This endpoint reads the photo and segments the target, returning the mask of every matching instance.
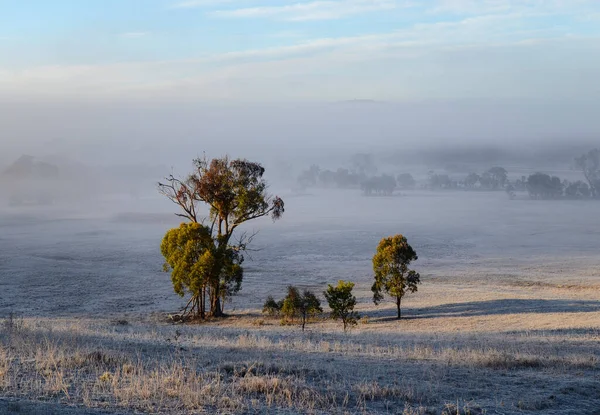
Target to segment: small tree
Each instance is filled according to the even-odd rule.
[[[282,303],[281,312],[286,320],[293,322],[297,316],[299,311],[300,303],[300,294],[297,288],[293,286],[288,286],[287,290],[287,294]]]
[[[420,274],[412,270],[407,269],[411,262],[418,259],[417,254],[409,244],[404,236],[400,235],[394,236],[382,239],[377,247],[377,251],[373,258],[374,282],[371,289],[374,295],[373,300],[376,305],[383,299],[383,292],[387,293],[394,298],[397,306],[397,318],[401,319],[401,300],[407,292],[417,292],[417,286],[420,282]]]
[[[272,296],[269,296],[263,306],[263,313],[273,316],[280,314],[283,305],[283,301],[281,301],[277,302]]]
[[[310,291],[305,290],[300,298],[299,306],[299,310],[302,320],[302,331],[304,331],[307,320],[311,317],[323,312],[323,310],[321,307],[320,302],[316,295]]]
[[[265,304],[265,308],[263,310],[267,309],[267,304],[269,304],[270,308],[277,305],[286,319],[293,321],[297,316],[301,318],[302,330],[304,331],[306,323],[310,317],[322,312],[319,299],[317,298],[315,294],[308,290],[304,290],[301,296],[298,289],[293,286],[289,286],[287,295],[283,301],[277,303],[270,297]]]
[[[331,310],[331,317],[336,320],[341,318],[345,332],[349,326],[356,325],[359,315],[354,310],[356,303],[356,297],[351,293],[355,283],[340,280],[335,287],[329,284],[327,290],[323,292],[326,299]]]

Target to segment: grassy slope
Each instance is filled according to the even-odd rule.
[[[376,308],[368,304],[368,292],[359,292],[362,314],[368,316],[351,332],[345,335],[337,323],[325,320],[313,322],[303,334],[297,326],[281,326],[278,320],[265,318],[255,311],[241,312],[223,321],[193,326],[176,326],[165,323],[162,316],[137,317],[126,322],[100,318],[62,319],[29,318],[4,321],[0,334],[0,396],[54,402],[81,407],[154,413],[408,413],[458,413],[486,413],[595,414],[600,410],[600,289],[594,272],[576,281],[561,285],[560,275],[546,280],[506,279],[479,281],[473,278],[430,279],[416,295],[406,299],[405,320],[395,322],[393,304]]]

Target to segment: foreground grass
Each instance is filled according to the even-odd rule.
[[[223,322],[192,326],[174,326],[156,319],[148,318],[130,322],[104,319],[5,319],[0,329],[0,396],[13,398],[50,401],[82,407],[148,413],[308,413],[503,414],[536,411],[540,413],[595,413],[600,406],[600,330],[596,327],[566,329],[490,331],[455,330],[415,332],[409,328],[418,322],[364,321],[349,334],[342,333],[336,324],[326,321],[312,323],[309,332],[303,333],[296,327],[282,327],[278,321],[251,315],[238,315]]]
[[[185,414],[197,413],[376,414],[600,414],[600,304],[596,273],[568,285],[548,279],[522,287],[522,277],[507,285],[506,279],[470,280],[464,276],[424,284],[422,293],[408,298],[404,321],[393,320],[393,308],[375,308],[369,304],[369,292],[359,293],[361,315],[365,316],[354,330],[343,334],[340,324],[323,319],[311,322],[304,333],[296,326],[281,326],[278,319],[268,319],[251,310],[241,311],[224,320],[196,325],[171,325],[163,316],[116,315],[112,318],[7,318],[0,321],[0,413],[80,413],[81,408],[118,413]],[[48,412],[40,402],[58,409]]]

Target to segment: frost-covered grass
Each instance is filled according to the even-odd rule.
[[[600,306],[595,289],[535,286],[524,292],[507,284],[467,285],[454,282],[424,285],[421,294],[408,299],[404,321],[395,321],[393,306],[377,308],[363,303],[361,324],[345,335],[339,324],[325,319],[314,320],[303,334],[297,326],[282,326],[278,319],[263,318],[256,310],[235,314],[226,320],[194,325],[170,325],[161,314],[141,316],[126,321],[98,318],[7,318],[0,330],[0,396],[49,401],[81,407],[149,413],[402,413],[411,414],[520,413],[528,411],[547,414],[593,413],[600,405]]]

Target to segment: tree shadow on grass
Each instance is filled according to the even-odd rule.
[[[600,312],[600,301],[554,300],[532,299],[501,299],[497,300],[457,303],[444,304],[432,307],[406,308],[402,310],[402,319],[428,319],[450,317],[468,317],[536,313],[575,313]],[[377,321],[395,320],[395,310],[387,309],[369,313],[369,317],[379,317]]]
[[[596,328],[592,327],[576,328],[546,329],[548,330],[541,329],[527,330],[520,330],[505,332],[509,335],[519,334],[517,335],[538,336],[550,336],[574,338],[599,337],[600,339],[600,323]]]

